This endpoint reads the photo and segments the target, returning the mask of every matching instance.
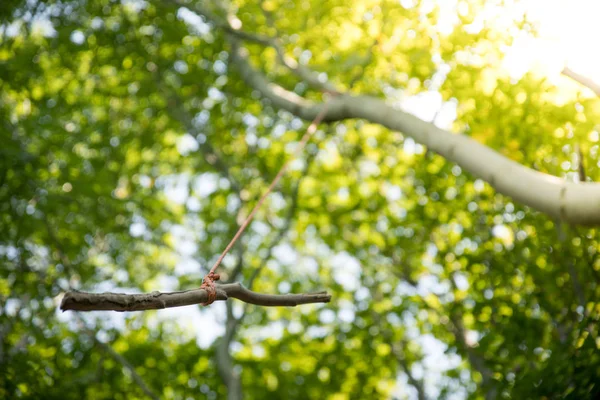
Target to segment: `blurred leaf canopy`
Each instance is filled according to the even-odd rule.
[[[86,0],[37,1],[5,0],[0,8],[0,386],[1,398],[200,399],[234,398],[230,375],[238,379],[245,399],[481,398],[593,398],[600,393],[600,339],[598,335],[600,264],[597,230],[567,226],[517,204],[400,133],[358,119],[322,126],[222,267],[225,277],[247,283],[264,292],[301,292],[325,288],[334,294],[333,303],[286,309],[245,308],[237,304],[133,314],[59,314],[56,307],[64,290],[175,290],[195,287],[294,148],[307,124],[288,113],[276,109],[245,84],[231,63],[225,34],[194,10],[193,1],[185,7],[168,0]],[[600,180],[598,152],[600,101],[565,78],[559,83],[532,72],[514,80],[501,66],[506,49],[518,34],[535,36],[535,26],[525,15],[509,12],[516,2],[441,1],[235,1],[228,5],[246,31],[281,38],[287,55],[321,73],[344,90],[378,96],[405,106],[410,99],[454,131],[464,132],[524,165],[573,181],[583,151],[587,180]],[[274,49],[248,44],[254,61],[272,81],[310,99],[321,96],[279,63]],[[222,372],[223,359],[232,363]]]

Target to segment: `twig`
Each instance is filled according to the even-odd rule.
[[[468,360],[474,370],[480,373],[482,377],[481,385],[488,389],[485,395],[485,400],[492,400],[497,398],[497,390],[493,377],[493,372],[486,364],[487,361],[485,357],[479,354],[476,349],[467,342],[466,331],[463,322],[463,315],[461,311],[455,311],[450,313],[448,327],[449,325],[449,330],[454,336],[458,348],[465,352]],[[454,291],[458,290],[455,278],[454,272],[451,276],[450,283]]]
[[[417,379],[412,372],[411,365],[405,356],[403,348],[409,346],[404,338],[402,338],[399,343],[394,340],[393,334],[389,327],[380,314],[371,310],[371,315],[374,321],[375,325],[379,327],[382,336],[385,342],[391,345],[391,350],[393,355],[407,377],[409,384],[413,386],[417,392],[417,396],[418,400],[428,400],[425,391],[423,379]],[[376,300],[383,300],[383,294],[372,289],[371,290],[371,296]]]
[[[266,47],[270,47],[274,49],[277,55],[278,61],[310,86],[321,91],[332,94],[342,94],[333,84],[321,78],[322,75],[308,67],[299,63],[291,57],[286,55],[281,38],[247,32],[237,28],[233,27],[228,19],[222,18],[203,5],[201,1],[194,5],[194,9],[212,23],[217,29],[221,29],[228,34],[244,41],[256,43]],[[181,7],[185,7],[189,6],[178,0],[171,0],[171,2]]]
[[[575,260],[570,257],[565,261],[561,256],[562,252],[552,252],[557,265],[561,265],[566,262],[570,279],[572,283],[574,294],[578,301],[579,305],[583,307],[584,311],[587,303],[584,288],[582,285],[577,272]],[[568,227],[558,221],[556,224],[556,228],[558,236],[558,241],[561,246],[563,246],[567,243]]]
[[[230,22],[225,20],[205,6],[204,2],[198,2],[192,6],[194,10],[203,16],[213,24],[217,28],[236,36],[245,41],[252,42],[266,46],[272,46],[273,42],[273,37],[250,33],[235,28],[231,26]],[[170,0],[171,3],[179,7],[191,8],[190,5],[180,0]]]
[[[160,309],[205,303],[208,299],[208,293],[203,289],[193,289],[193,290],[163,293],[156,291],[151,293],[133,294],[113,293],[109,292],[101,293],[90,293],[75,291],[70,291],[65,294],[60,306],[61,310],[90,311],[104,310],[121,311],[136,311]],[[277,295],[256,293],[247,289],[239,283],[216,285],[217,300],[226,300],[232,297],[247,303],[263,306],[293,306],[314,303],[326,303],[331,300],[331,296],[325,292],[302,294],[291,294]]]
[[[174,104],[167,108],[167,112],[173,117],[181,123],[188,133],[196,135],[199,131],[194,125],[190,113],[186,110],[184,100],[171,88],[162,81],[157,78],[157,84],[163,92]],[[218,153],[207,137],[206,141],[198,146],[204,155],[204,159],[220,173],[224,177],[228,180],[233,190],[238,193],[241,191],[241,187],[232,173],[228,165],[224,161],[222,155]]]
[[[103,342],[97,338],[95,329],[91,328],[85,320],[79,315],[75,317],[78,320],[83,332],[84,332],[112,358],[117,362],[122,365],[123,368],[129,371],[133,380],[147,396],[153,400],[159,400],[160,396],[152,390],[144,380],[137,372],[132,364],[122,355],[112,348],[112,346]],[[100,368],[102,363],[98,364]]]
[[[96,338],[94,333],[90,331],[90,335],[98,345],[104,349],[110,356],[128,370],[132,378],[144,393],[150,398],[154,400],[159,400],[160,398],[157,394],[152,391],[141,376],[137,373],[133,365],[124,357],[107,344],[102,342]]]
[[[350,79],[348,86],[351,89],[353,89],[356,83],[357,83],[363,78],[367,68],[372,62],[374,58],[373,54],[375,49],[379,44],[379,38],[376,38],[373,43],[370,47],[366,56],[359,62],[355,65],[361,68],[355,75],[355,76]]]
[[[585,167],[584,157],[581,145],[577,142],[575,145],[575,151],[578,157],[578,172],[579,182],[586,182],[587,178],[586,174]]]
[[[218,372],[227,388],[227,400],[239,400],[243,399],[243,395],[242,384],[239,370],[234,367],[234,361],[231,353],[230,346],[235,336],[238,327],[244,315],[239,318],[234,317],[232,308],[232,304],[228,302],[226,305],[226,316],[225,333],[219,341],[215,349],[215,360]]]

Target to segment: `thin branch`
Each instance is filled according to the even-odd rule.
[[[275,40],[273,47],[277,53],[279,62],[300,78],[302,80],[310,86],[328,93],[335,94],[340,94],[341,92],[332,84],[326,79],[324,74],[315,71],[305,65],[299,63],[291,57],[286,55],[282,45],[281,45],[279,40]]]
[[[575,297],[577,298],[579,304],[584,310],[587,303],[585,296],[585,292],[578,275],[575,265],[575,261],[570,256],[566,261],[559,255],[563,253],[553,252],[554,258],[557,265],[561,265],[566,262]],[[567,243],[568,229],[563,223],[557,222],[556,227],[558,237],[558,241],[562,247]]]
[[[417,396],[418,400],[426,400],[427,398],[426,394],[423,380],[415,378],[409,365],[404,354],[403,347],[407,347],[409,345],[405,340],[400,343],[394,343],[391,345],[392,353],[401,367],[408,379],[408,382],[414,387],[417,392]]]
[[[243,316],[237,319],[233,316],[232,303],[226,302],[226,316],[225,333],[216,346],[215,357],[218,372],[220,376],[227,388],[227,400],[239,400],[243,398],[243,394],[240,373],[234,367],[234,362],[230,350],[231,343],[236,333],[240,322]]]
[[[73,274],[71,263],[60,241],[56,235],[48,218],[48,214],[43,214],[43,220],[46,226],[49,239],[56,248],[60,261],[63,265],[64,269],[69,273]]]
[[[239,370],[234,367],[234,363],[230,348],[231,343],[244,316],[243,313],[239,318],[235,318],[233,311],[233,306],[232,302],[226,302],[226,311],[225,334],[217,342],[215,350],[215,361],[217,366],[217,370],[227,389],[227,400],[242,400],[243,394],[240,374]],[[239,258],[238,262],[231,275],[231,279],[235,279],[240,274],[243,263],[244,253],[241,241],[238,245]]]
[[[393,355],[407,377],[409,384],[413,386],[417,392],[418,400],[427,400],[423,380],[415,378],[414,374],[412,373],[411,366],[405,356],[403,348],[409,346],[405,340],[401,340],[400,343],[395,342],[393,336],[392,332],[388,326],[383,321],[381,314],[371,311],[371,315],[375,323],[380,329],[382,335],[385,341],[390,344]],[[370,294],[380,297],[382,293],[373,293],[373,290]]]
[[[600,96],[600,84],[599,84],[587,77],[577,73],[567,67],[564,67],[562,74],[572,79],[593,91],[597,96]]]
[[[575,294],[578,300],[579,305],[586,311],[586,306],[587,302],[586,301],[584,289],[579,278],[578,274],[576,269],[574,260],[570,260],[566,263],[568,264],[569,273],[572,283]]]
[[[293,58],[286,55],[282,41],[279,37],[273,37],[247,32],[233,26],[230,21],[231,18],[226,19],[220,17],[208,8],[204,6],[202,2],[195,2],[194,9],[212,23],[215,27],[240,40],[254,43],[273,48],[276,52],[278,61],[293,73],[310,86],[316,89],[329,93],[336,94],[340,93],[338,89],[326,79],[324,79],[324,75],[315,71],[308,67],[299,63]],[[189,6],[178,0],[169,0],[178,6],[185,7]]]
[[[136,372],[134,367],[127,359],[117,352],[110,346],[108,344],[104,343],[97,339],[94,333],[90,332],[90,335],[95,341],[98,344],[116,361],[129,371],[132,377],[135,382],[142,390],[148,397],[154,400],[158,400],[161,398],[151,390],[141,376]]]
[[[203,289],[193,289],[193,290],[173,292],[157,292],[138,294],[128,294],[107,292],[103,293],[90,293],[75,291],[70,291],[65,294],[60,306],[61,310],[90,311],[104,310],[121,311],[136,311],[160,309],[205,303],[208,299],[207,292]],[[239,283],[216,285],[217,299],[222,301],[232,297],[244,302],[261,306],[293,306],[314,303],[326,303],[331,300],[331,296],[325,292],[302,294],[292,294],[276,295],[256,293],[247,289]]]
[[[493,386],[493,371],[487,367],[485,358],[478,354],[475,349],[467,343],[465,328],[462,322],[462,314],[459,312],[452,313],[452,311],[449,316],[449,321],[444,324],[453,335],[458,348],[466,353],[467,358],[473,369],[482,375],[482,385],[490,387],[486,393],[485,398],[487,400],[494,400],[497,396],[497,388]],[[453,277],[450,281],[454,291],[457,290],[456,283]],[[439,310],[429,307],[428,308],[430,312],[439,313]],[[416,285],[412,284],[411,282],[407,281],[411,285],[416,288]]]
[[[494,384],[493,377],[493,371],[487,367],[485,358],[477,353],[476,349],[471,346],[467,341],[467,337],[463,323],[463,316],[460,311],[452,312],[451,310],[449,317],[449,331],[453,334],[457,345],[466,353],[467,358],[473,369],[479,372],[482,377],[482,386],[488,389],[485,396],[485,400],[494,400],[497,396],[497,389]],[[454,291],[458,290],[454,274],[452,274],[450,281],[452,287]]]
[[[577,155],[578,163],[578,172],[579,182],[586,182],[587,178],[585,168],[585,164],[584,157],[582,149],[582,147],[579,143],[575,143],[575,151]]]
[[[355,76],[351,78],[348,87],[351,89],[363,78],[366,72],[367,67],[371,64],[374,59],[374,52],[375,48],[379,45],[379,38],[376,38],[373,43],[370,47],[367,54],[356,66],[360,67],[360,69]]]
[[[179,7],[183,7],[188,8],[192,6],[194,10],[203,16],[213,24],[216,28],[233,35],[243,40],[263,45],[264,46],[272,46],[273,38],[264,35],[249,33],[233,27],[230,22],[222,18],[205,6],[205,2],[196,2],[192,5],[179,0],[167,0],[171,3]]]
[[[82,326],[84,331],[87,332],[88,336],[116,361],[129,371],[134,381],[148,397],[154,400],[159,400],[160,396],[150,389],[144,380],[136,371],[134,366],[123,356],[113,349],[110,345],[99,340],[96,335],[96,331],[88,326],[85,320],[80,315],[77,318]]]
[[[458,345],[466,352],[467,358],[473,369],[481,374],[482,378],[482,387],[487,389],[485,396],[485,400],[492,400],[498,397],[497,388],[493,379],[493,371],[487,367],[485,358],[479,355],[474,348],[470,346],[467,342],[461,315],[450,315],[451,326],[450,330],[453,334]]]
[[[167,110],[175,119],[179,121],[190,134],[197,134],[198,130],[194,125],[192,121],[192,117],[186,109],[183,99],[173,90],[159,80],[156,82],[173,104]],[[233,176],[228,165],[224,162],[222,157],[212,145],[207,138],[199,147],[203,154],[206,161],[211,165],[224,177],[228,180],[233,190],[239,193],[241,188],[237,181]]]

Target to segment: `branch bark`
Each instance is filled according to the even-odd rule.
[[[72,291],[65,293],[60,306],[61,310],[88,311],[108,310],[117,311],[138,311],[170,308],[205,303],[208,299],[207,292],[203,289],[195,289],[191,290],[165,293],[156,291],[151,293],[133,294],[113,293],[109,292],[101,293],[91,293]],[[321,292],[305,294],[289,294],[281,295],[263,294],[251,291],[238,283],[216,285],[217,300],[226,300],[230,298],[235,298],[244,302],[261,306],[293,306],[314,303],[326,303],[331,300],[331,296],[325,292]]]
[[[397,109],[378,98],[366,96],[339,95],[328,101],[328,109],[323,121],[331,122],[357,118],[364,119],[402,133],[412,138],[417,142],[460,166],[465,170],[487,182],[499,192],[521,203],[555,218],[572,224],[589,225],[600,225],[600,184],[587,182],[581,183],[568,182],[563,179],[528,168],[502,155],[488,147],[463,134],[457,134],[439,128],[412,115]],[[246,83],[251,87],[257,90],[277,108],[283,109],[305,120],[313,120],[321,110],[324,104],[309,101],[271,82],[250,64],[247,51],[232,39],[232,59]]]
[[[600,85],[592,80],[580,74],[579,74],[567,67],[564,67],[562,74],[572,79],[593,91],[597,96],[600,96]]]

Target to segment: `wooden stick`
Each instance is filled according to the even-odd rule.
[[[65,293],[60,306],[61,310],[88,311],[108,310],[121,312],[126,311],[136,311],[151,310],[199,304],[206,302],[209,298],[205,289],[193,289],[191,290],[165,293],[156,291],[151,293],[131,294],[104,292],[106,293],[91,293],[72,291]],[[302,294],[264,294],[251,291],[239,283],[216,285],[217,296],[216,300],[221,301],[231,298],[235,298],[244,302],[261,306],[293,306],[314,303],[326,303],[331,300],[331,296],[325,292]]]

